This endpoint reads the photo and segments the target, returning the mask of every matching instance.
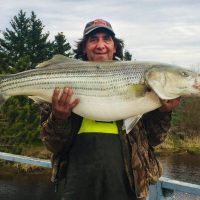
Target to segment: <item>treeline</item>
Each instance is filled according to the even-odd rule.
[[[37,18],[36,14],[32,11],[29,17],[23,10],[20,10],[18,14],[11,19],[10,24],[10,28],[6,28],[2,33],[0,40],[0,74],[8,74],[15,73],[27,70],[34,69],[37,64],[49,59],[56,54],[61,54],[69,57],[73,57],[73,51],[71,46],[62,32],[59,33],[55,36],[53,41],[48,40],[50,32],[44,33],[44,26],[41,20]],[[8,98],[10,99],[0,108],[0,151],[6,149],[7,152],[21,153],[23,146],[29,144],[36,144],[40,142],[39,136],[40,128],[40,112],[38,106],[32,102],[29,98],[22,96]],[[131,60],[132,56],[127,49],[124,53],[124,60]]]
[[[44,33],[44,26],[41,20],[37,18],[36,14],[32,11],[30,17],[27,17],[25,11],[24,13],[21,9],[17,16],[14,16],[10,23],[11,27],[10,29],[6,28],[2,33],[3,38],[0,38],[0,73],[9,73],[18,72],[34,68],[37,64],[52,57],[52,55],[57,54],[62,54],[67,56],[71,56],[71,47],[62,32],[57,34],[52,42],[48,38],[50,33]]]
[[[39,63],[51,58],[54,54],[61,54],[67,56],[72,56],[72,48],[62,32],[57,34],[52,42],[49,39],[49,33],[44,33],[44,26],[41,20],[37,18],[36,14],[32,11],[29,17],[24,11],[20,10],[18,14],[10,21],[11,28],[6,28],[6,30],[2,32],[2,36],[0,39],[0,74],[6,74],[15,73],[27,70],[32,69]],[[12,97],[1,107],[0,122],[0,150],[8,146],[7,150],[17,153],[20,153],[23,145],[37,143],[39,142],[40,123],[39,108],[31,100],[23,96],[16,97]]]
[[[189,137],[187,138],[192,138],[198,136],[200,137],[200,122],[199,124],[200,118],[200,101],[199,97],[185,97],[181,99],[181,103],[180,104],[175,110],[173,113],[172,118],[172,124],[171,131],[175,134],[179,136],[183,139]]]

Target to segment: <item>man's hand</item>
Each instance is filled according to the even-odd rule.
[[[200,84],[198,83],[197,83],[193,85],[193,87],[199,90],[200,90]]]
[[[161,100],[162,107],[161,105],[160,110],[162,112],[170,112],[171,111],[179,105],[180,101],[180,97],[177,97],[179,98],[168,100]]]
[[[55,88],[52,98],[52,112],[55,118],[59,120],[65,120],[70,116],[73,109],[77,106],[80,101],[79,99],[75,99],[75,100],[71,102],[71,100],[73,93],[72,89],[68,88],[64,88],[61,94],[59,89]]]

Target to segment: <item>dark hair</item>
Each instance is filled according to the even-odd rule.
[[[93,32],[85,36],[77,42],[76,41],[76,46],[77,48],[73,50],[75,54],[74,58],[75,57],[77,59],[87,60],[87,55],[83,52],[85,48],[86,44],[86,43],[89,38],[90,37],[96,33],[100,31],[98,29],[97,31],[93,31]],[[113,60],[123,59],[123,52],[124,44],[123,40],[116,38],[111,32],[103,30],[105,31],[102,32],[105,32],[109,34],[112,38],[114,42],[114,44],[116,48],[116,53],[114,53],[113,58]]]

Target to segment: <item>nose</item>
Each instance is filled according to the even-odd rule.
[[[105,48],[105,43],[101,40],[99,40],[96,46],[97,49],[101,49]]]

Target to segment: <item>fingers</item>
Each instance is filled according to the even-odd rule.
[[[81,99],[75,99],[70,105],[72,111],[78,104],[79,104],[80,100]]]
[[[180,100],[181,99],[173,99],[171,100],[163,101],[162,104],[163,105],[167,107],[171,107],[174,108],[175,107],[179,104]]]
[[[199,90],[200,90],[200,84],[196,83],[198,84],[194,84],[193,87]]]
[[[59,88],[55,88],[53,93],[52,100],[52,104],[57,105],[58,105],[62,106],[70,103],[73,93],[72,89],[65,87],[62,92],[63,93],[61,93]]]
[[[58,100],[60,92],[61,91],[57,88],[55,88],[53,94],[52,99],[52,103],[53,105],[57,105],[58,104]]]
[[[56,87],[53,93],[52,100],[52,111],[54,115],[55,118],[60,119],[66,119],[70,116],[73,109],[77,106],[80,101],[78,98],[73,101],[72,100],[73,92],[71,88],[64,88],[62,92],[57,88]]]
[[[161,100],[161,102],[162,106],[161,106],[160,110],[164,112],[170,112],[171,111],[179,105],[180,101],[180,97],[177,97],[179,98],[168,100],[163,100],[165,101]]]
[[[69,103],[71,99],[72,93],[71,89],[65,87],[63,90],[63,91],[58,101],[60,105],[64,105]]]
[[[75,107],[77,106],[80,101],[79,99],[75,99],[75,100],[71,102],[71,101],[73,94],[73,90],[70,88],[64,88],[60,98],[59,101],[59,105],[63,106],[61,105],[65,106],[65,105],[69,107],[70,111],[71,110]]]
[[[66,98],[66,101],[69,105],[73,94],[73,93],[72,89],[69,88],[68,91]]]

